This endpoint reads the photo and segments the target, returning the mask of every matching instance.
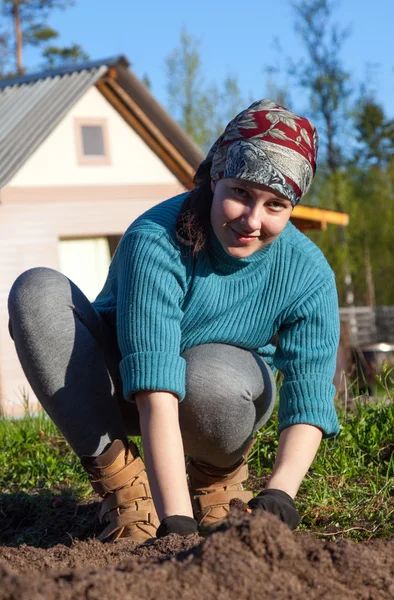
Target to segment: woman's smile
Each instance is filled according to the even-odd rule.
[[[252,235],[248,235],[241,233],[232,228],[231,229],[236,239],[236,240],[242,244],[248,245],[248,244],[252,243],[257,240],[261,236]]]

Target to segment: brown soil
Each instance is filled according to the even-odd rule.
[[[196,535],[185,538],[171,536],[158,540],[151,545],[137,546],[126,540],[113,544],[101,544],[97,540],[73,541],[70,546],[58,545],[51,548],[40,548],[23,545],[18,547],[0,546],[0,600],[103,599],[201,600],[201,598],[223,600],[247,600],[260,597],[282,599],[349,599],[382,600],[394,598],[394,541],[360,544],[344,541],[336,542],[319,540],[309,535],[294,534],[275,517],[265,513],[250,514],[234,509],[231,515],[218,529],[204,540]]]

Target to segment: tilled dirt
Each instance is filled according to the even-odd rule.
[[[336,542],[323,541],[308,535],[294,534],[275,517],[263,512],[250,514],[234,511],[218,529],[205,539],[195,536],[184,538],[172,536],[158,540],[149,546],[137,546],[126,540],[113,544],[102,544],[95,540],[75,542],[69,547],[60,545],[47,549],[24,546],[17,548],[0,546],[0,600],[100,599],[191,600],[209,599],[224,600],[247,600],[258,597],[281,599],[349,599],[382,600],[394,598],[394,540],[364,544],[344,541]]]

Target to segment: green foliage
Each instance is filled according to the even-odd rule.
[[[74,3],[73,0],[3,0],[3,10],[4,14],[13,14],[15,4],[19,4],[19,9],[24,18],[34,18],[38,11],[40,11],[47,16],[47,12],[54,9],[64,9],[70,6]]]
[[[348,34],[336,24],[332,22],[333,3],[329,0],[299,0],[293,3],[293,8],[295,15],[295,27],[306,51],[307,59],[296,65],[292,63],[290,71],[294,84],[304,89],[310,95],[310,107],[322,136],[325,147],[325,160],[330,172],[335,173],[342,163],[343,153],[340,139],[347,111],[346,104],[351,92],[349,83],[350,77],[341,64],[340,57],[342,46]]]
[[[297,506],[303,518],[300,529],[314,532],[324,537],[336,538],[345,536],[357,540],[364,540],[376,537],[388,538],[393,534],[392,524],[394,520],[394,402],[385,396],[385,401],[378,403],[357,402],[350,413],[340,408],[339,413],[341,432],[337,438],[323,441],[316,457],[299,491],[297,498]],[[257,442],[250,460],[251,469],[254,475],[260,482],[260,489],[270,474],[277,447],[276,422],[257,434]]]
[[[341,243],[341,227],[329,226],[326,231],[312,232],[308,235],[322,250],[336,274],[340,305],[346,305],[346,293],[345,276],[348,268],[351,274],[355,305],[373,305],[381,306],[394,304],[394,287],[388,284],[388,275],[394,268],[394,255],[392,251],[394,224],[394,161],[388,160],[387,166],[365,165],[362,169],[357,166],[350,166],[332,175],[319,174],[315,186],[313,199],[315,204],[323,208],[335,208],[335,195],[340,194],[342,207],[349,215],[350,224],[346,229],[346,244]]]
[[[43,52],[43,56],[47,62],[46,66],[50,68],[55,68],[69,64],[80,62],[81,60],[85,60],[89,59],[89,55],[86,54],[81,46],[77,44],[73,44],[72,46],[60,48],[55,46],[48,46]]]
[[[19,420],[0,418],[0,493],[16,493],[41,490],[56,491],[60,488],[72,486],[83,498],[90,490],[86,475],[77,458],[51,421],[43,413],[36,417],[26,416]]]
[[[46,23],[52,10],[64,10],[73,5],[74,0],[3,0],[1,6],[2,24],[3,30],[0,31],[0,72],[3,77],[11,77],[17,74],[22,75],[25,71],[23,64],[23,49],[29,46],[43,48],[44,68],[51,68],[79,60],[86,60],[88,56],[79,44],[75,44],[65,47],[48,46],[48,42],[59,37],[59,33]]]
[[[382,373],[376,376],[376,393],[380,396],[382,396],[387,399],[394,403],[394,367],[390,367],[384,362],[382,368]]]
[[[181,125],[187,134],[191,136],[198,145],[205,146],[209,135],[207,124],[212,108],[209,102],[207,95],[203,90],[203,81],[201,63],[196,41],[184,30],[181,35],[180,44],[167,59],[168,81],[167,87],[170,101],[170,110],[176,114]]]
[[[44,24],[36,23],[29,27],[26,27],[23,33],[23,41],[25,45],[30,45],[35,47],[39,46],[43,43],[47,42],[58,37],[59,36],[58,32]]]
[[[388,120],[381,106],[371,97],[366,96],[360,99],[355,111],[355,121],[356,139],[359,145],[359,149],[355,153],[354,161],[362,167],[374,164],[380,167],[388,164],[390,158],[394,156],[394,120]]]
[[[181,34],[179,46],[175,48],[166,61],[168,80],[167,88],[169,110],[186,132],[202,149],[207,150],[220,134],[227,123],[238,112],[245,107],[239,88],[236,76],[229,75],[225,80],[221,89],[217,84],[207,85],[204,78],[199,49],[200,42],[184,29]]]

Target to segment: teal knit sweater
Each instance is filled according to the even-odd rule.
[[[294,424],[305,423],[321,427],[326,438],[338,434],[339,428],[333,402],[335,390],[333,385],[339,334],[339,313],[334,275],[321,251],[289,222],[276,241],[247,258],[234,258],[226,253],[211,228],[208,245],[194,259],[189,248],[178,243],[175,234],[175,222],[185,196],[184,194],[159,204],[142,215],[128,228],[114,255],[106,282],[94,305],[100,313],[116,313],[117,335],[122,357],[120,368],[125,398],[130,398],[137,390],[166,390],[178,395],[180,401],[185,397],[185,360],[180,356],[183,351],[194,346],[209,343],[229,344],[258,352],[270,366],[282,372],[284,377],[280,392],[279,431]],[[270,341],[276,332],[279,340],[276,350]]]

